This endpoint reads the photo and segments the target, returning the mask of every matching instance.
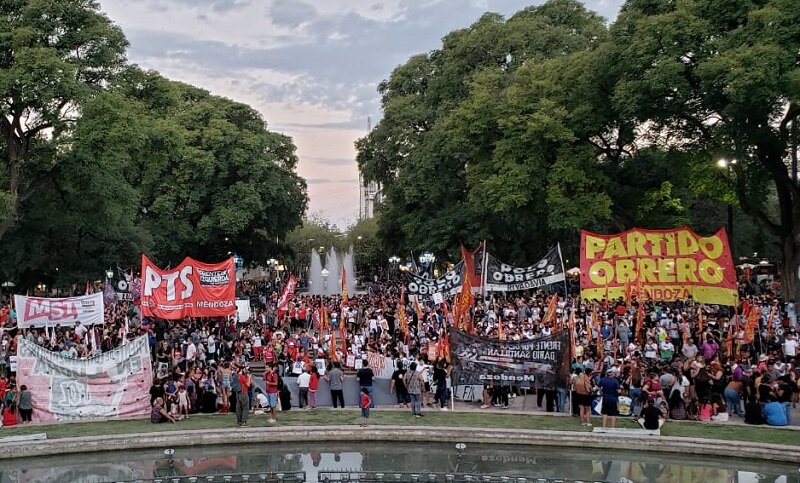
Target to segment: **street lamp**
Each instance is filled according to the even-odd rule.
[[[727,228],[729,243],[733,246],[734,227],[733,212],[733,206],[731,203],[727,203]],[[737,161],[734,159],[729,160],[724,158],[718,160],[716,164],[718,168],[727,170],[728,176],[732,175],[733,166],[737,164]]]
[[[427,271],[430,267],[431,268],[436,259],[435,255],[429,252],[426,252],[419,256],[419,260],[423,267],[423,269]]]
[[[330,274],[329,269],[325,268],[321,271],[321,275],[323,280],[323,294],[327,294],[327,286],[328,278]]]
[[[110,280],[113,278],[114,273],[112,269],[110,268],[108,268],[105,273],[107,279]],[[55,269],[58,270],[58,268]]]
[[[399,257],[392,255],[388,260],[392,268],[392,272],[395,274],[397,273],[398,265],[401,260]]]

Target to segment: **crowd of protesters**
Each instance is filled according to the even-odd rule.
[[[12,362],[18,335],[67,357],[86,358],[108,351],[137,336],[149,337],[155,374],[151,393],[152,421],[177,421],[197,412],[236,412],[238,424],[246,425],[249,412],[264,411],[275,422],[278,410],[291,405],[284,377],[298,376],[301,408],[314,409],[320,381],[329,382],[334,407],[345,405],[341,393],[345,377],[355,377],[373,406],[372,373],[365,362],[368,352],[390,357],[396,363],[390,386],[400,406],[409,408],[415,417],[422,417],[422,407],[447,407],[449,365],[441,345],[453,317],[451,302],[440,304],[405,297],[401,303],[399,285],[380,285],[349,297],[296,295],[284,310],[278,310],[277,301],[283,286],[280,282],[244,282],[238,290],[250,299],[255,312],[251,320],[217,319],[152,320],[141,316],[135,304],[119,302],[107,306],[104,326],[88,328],[79,324],[17,331],[13,325],[13,310],[5,305],[0,312],[3,329],[0,352],[0,394],[4,394],[4,412],[22,413],[23,398],[14,386]],[[735,308],[696,304],[692,299],[667,303],[649,300],[645,295],[613,300],[590,301],[547,291],[495,294],[475,300],[467,316],[466,329],[482,337],[511,341],[534,340],[565,329],[573,332],[572,375],[568,387],[538,391],[537,402],[548,411],[566,411],[570,395],[573,414],[580,415],[582,424],[589,424],[592,411],[612,419],[619,415],[644,416],[652,427],[656,408],[664,419],[723,420],[742,416],[747,423],[791,424],[791,409],[798,402],[797,310],[794,300],[783,301],[772,287],[741,283],[741,304]],[[509,385],[486,384],[481,407],[506,407],[520,389]],[[755,335],[748,337],[746,324],[756,319]],[[264,372],[254,373],[250,367],[264,367]]]

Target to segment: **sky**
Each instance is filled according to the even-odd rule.
[[[146,69],[156,70],[166,77],[202,87],[212,93],[251,105],[263,114],[271,130],[292,136],[300,159],[297,172],[308,181],[309,213],[320,214],[343,229],[358,218],[359,194],[354,142],[366,134],[369,117],[374,125],[381,117],[377,85],[411,56],[440,48],[441,38],[453,30],[469,26],[487,10],[509,17],[526,6],[541,4],[541,0],[100,0],[101,9],[122,28],[130,43],[128,59]],[[609,19],[614,19],[623,0],[586,0],[584,5]]]

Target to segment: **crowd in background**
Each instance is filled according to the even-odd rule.
[[[696,304],[692,299],[667,303],[648,300],[645,296],[613,300],[590,301],[551,290],[477,296],[462,327],[483,337],[513,341],[538,339],[566,329],[573,332],[572,377],[566,388],[539,391],[538,403],[550,411],[566,411],[568,395],[587,391],[596,398],[600,376],[618,381],[617,400],[627,404],[621,414],[636,413],[651,402],[670,418],[720,419],[745,415],[774,402],[785,408],[796,405],[798,392],[797,343],[797,310],[794,300],[781,300],[773,286],[741,283],[741,303],[737,308]],[[160,402],[165,413],[177,419],[198,411],[209,412],[234,410],[232,380],[254,362],[273,368],[277,378],[312,373],[320,360],[330,371],[334,362],[343,370],[357,371],[369,352],[391,357],[401,372],[392,378],[400,405],[409,403],[404,376],[413,362],[419,372],[424,405],[448,396],[431,392],[445,383],[434,380],[438,362],[447,356],[442,347],[448,326],[453,324],[452,301],[441,304],[406,297],[400,302],[401,290],[398,284],[373,285],[367,293],[353,294],[349,297],[296,295],[282,312],[276,307],[283,283],[262,281],[241,283],[239,292],[250,299],[254,311],[251,320],[221,319],[188,319],[171,321],[142,318],[135,304],[121,301],[106,307],[105,325],[89,328],[77,324],[37,329],[14,329],[12,309],[6,305],[0,311],[3,330],[0,351],[0,373],[12,376],[0,381],[0,392],[11,393],[14,385],[12,366],[18,335],[69,358],[86,358],[110,350],[137,336],[148,336],[154,365],[152,403]],[[506,407],[518,388],[501,385],[486,385],[482,407]],[[258,405],[259,396],[251,383],[247,400],[252,409]],[[748,341],[747,324],[755,310],[757,327]],[[591,387],[574,388],[577,381],[590,377]],[[790,423],[791,409],[785,409],[786,423]],[[580,404],[572,400],[575,415]],[[443,359],[441,366],[446,373],[448,365]],[[760,422],[752,415],[747,422]],[[766,421],[780,426],[780,420]]]

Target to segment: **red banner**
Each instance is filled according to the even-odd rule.
[[[161,270],[143,255],[142,260],[142,285],[141,304],[143,315],[173,320],[188,317],[222,317],[234,315],[236,311],[235,298],[235,271],[233,258],[217,264],[206,264],[187,257],[182,263],[173,269]]]
[[[277,313],[279,318],[281,318],[283,314],[287,313],[289,310],[289,302],[294,299],[297,283],[296,279],[293,274],[292,274],[284,287],[281,295],[278,301],[277,306]]]
[[[584,230],[581,234],[580,268],[581,272],[581,296],[588,299],[619,298],[626,295],[626,286],[630,291],[634,283],[644,293],[636,293],[636,297],[657,300],[684,300],[691,296],[698,302],[731,306],[735,305],[737,296],[736,277],[727,236],[723,228],[710,237],[701,237],[687,227],[668,230],[656,230],[634,229],[615,235],[598,235]]]

